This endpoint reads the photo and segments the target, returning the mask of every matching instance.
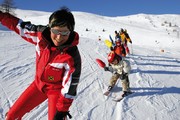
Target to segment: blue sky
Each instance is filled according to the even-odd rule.
[[[123,16],[141,13],[150,14],[180,14],[180,0],[27,0],[14,0],[14,5],[18,8],[20,9],[33,10],[45,11],[52,12],[58,9],[62,6],[67,6],[72,11],[80,11],[93,13],[106,16]],[[1,4],[3,0],[0,0]]]

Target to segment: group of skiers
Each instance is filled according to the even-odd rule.
[[[112,77],[110,78],[110,82],[107,91],[103,94],[108,95],[109,93],[115,85],[118,79],[120,79],[122,84],[122,88],[123,94],[122,92],[122,97],[124,97],[130,94],[131,94],[129,79],[128,75],[129,75],[131,69],[130,62],[127,60],[125,60],[126,55],[130,53],[129,49],[127,44],[128,42],[132,44],[132,42],[127,32],[127,30],[121,29],[119,33],[116,30],[115,33],[115,44],[111,39],[111,42],[113,42],[111,47],[110,48],[110,53],[108,55],[108,66],[105,66],[104,69],[105,71],[109,71],[112,72]]]
[[[129,54],[130,54],[130,53],[128,46],[127,42],[128,44],[128,42],[132,44],[132,40],[130,39],[129,34],[128,35],[126,28],[125,31],[122,27],[121,30],[119,32],[115,31],[115,43],[112,44],[115,45],[111,47],[111,50],[113,50],[119,55],[124,57]],[[112,42],[114,42],[113,40]]]
[[[6,120],[21,120],[24,115],[43,102],[48,98],[48,120],[64,120],[67,116],[72,117],[69,113],[69,109],[75,97],[77,92],[77,88],[79,81],[81,73],[81,57],[77,46],[79,42],[79,37],[78,33],[74,31],[75,23],[74,16],[68,8],[63,8],[52,13],[49,18],[49,22],[47,26],[30,24],[32,23],[29,21],[24,21],[19,18],[8,13],[0,12],[0,23],[20,35],[23,39],[32,44],[35,45],[36,51],[36,73],[33,81],[16,101],[9,110],[6,114]],[[131,69],[129,62],[123,58],[128,54],[129,54],[129,50],[127,46],[127,41],[131,43],[132,42],[126,30],[121,29],[120,33],[115,31],[116,35],[115,40],[115,46],[112,46],[108,58],[109,66],[104,67],[104,71],[111,71],[113,74],[111,78],[109,87],[108,88],[109,91],[115,86],[116,82],[119,78],[122,80],[123,96],[125,96],[130,93],[129,80],[128,75]]]

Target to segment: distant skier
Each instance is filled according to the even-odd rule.
[[[130,53],[127,43],[128,42],[132,44],[132,42],[131,37],[130,39],[128,32],[127,34],[127,30],[123,30],[121,27],[120,35],[123,46],[124,45],[126,52],[126,54],[129,54]]]
[[[120,35],[116,30],[115,32],[115,41],[117,41],[117,40],[121,41],[121,39]]]
[[[108,54],[108,58],[109,66],[105,67],[104,68],[105,71],[109,71],[113,73],[111,78],[110,81],[107,91],[106,93],[105,91],[105,95],[107,95],[112,89],[115,85],[118,79],[120,78],[122,85],[122,90],[123,92],[122,97],[126,96],[131,93],[130,88],[129,78],[128,76],[130,72],[131,68],[130,63],[126,60],[123,59],[113,51],[112,51]]]
[[[120,40],[116,40],[118,41],[115,41],[115,44],[114,49],[113,49],[116,54],[120,56],[125,57],[126,56],[126,52],[123,44],[122,45]]]

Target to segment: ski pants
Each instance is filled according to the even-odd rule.
[[[127,54],[131,53],[130,52],[127,44],[126,42],[124,45],[126,53]]]
[[[33,82],[22,94],[16,101],[12,107],[10,109],[7,114],[7,116],[6,120],[21,120],[24,115],[29,112],[34,108],[47,99],[48,99],[48,120],[53,120],[54,116],[56,112],[56,105],[59,95],[59,91],[61,90],[45,90],[45,93],[41,92],[37,87],[35,84],[35,82]]]
[[[130,90],[129,83],[129,79],[127,75],[126,78],[123,80],[121,80],[122,87],[122,91],[129,91]],[[110,85],[108,85],[114,87],[116,83],[120,76],[120,74],[113,74],[110,80]]]

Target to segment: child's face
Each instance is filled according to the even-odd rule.
[[[118,60],[116,58],[112,63],[112,64],[117,65],[118,64]]]
[[[63,44],[68,40],[70,34],[70,30],[66,27],[68,26],[62,27],[56,26],[52,28],[51,28],[50,32],[51,30],[51,38],[55,46],[59,46]]]

